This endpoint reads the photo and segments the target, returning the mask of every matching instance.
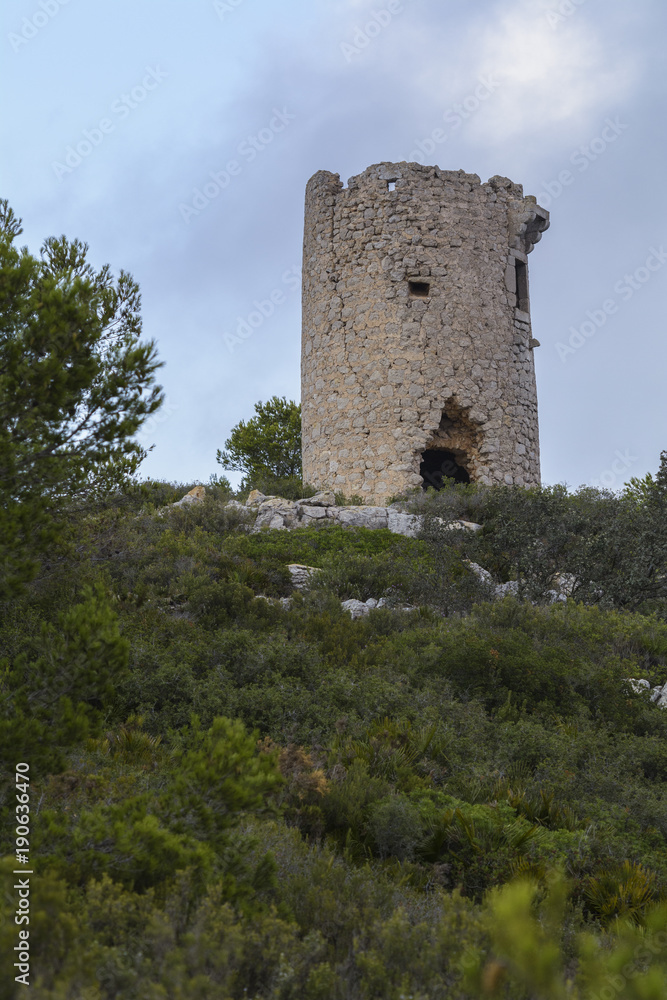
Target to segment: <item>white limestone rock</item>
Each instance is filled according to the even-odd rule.
[[[196,486],[178,501],[169,506],[177,507],[187,506],[194,503],[201,503],[205,498],[206,494],[206,490],[204,486]]]
[[[347,527],[364,527],[372,529],[386,528],[388,520],[386,507],[378,507],[362,505],[361,506],[339,507],[335,509],[335,520],[340,524]]]
[[[626,681],[631,688],[633,692],[638,694],[650,691],[650,685],[649,681],[643,678],[639,679],[633,678],[626,678]]]
[[[296,513],[298,524],[305,527],[319,520],[327,520],[328,511],[331,509],[324,506],[304,506],[301,500],[296,505]]]
[[[651,695],[651,701],[655,702],[660,708],[667,708],[667,684],[655,687]]]
[[[369,613],[371,609],[365,603],[355,599],[350,599],[345,601],[341,602],[341,607],[346,611],[348,611],[353,619],[361,617]]]
[[[266,527],[272,529],[280,529],[294,527],[296,523],[296,504],[292,501],[277,497],[263,499],[259,505],[257,517],[252,532],[257,532]]]
[[[494,582],[491,573],[478,564],[468,560],[464,560],[469,569],[476,575],[481,582],[490,586],[494,586]]]
[[[289,564],[287,568],[290,573],[292,579],[292,583],[295,589],[302,590],[308,589],[314,575],[320,571],[316,568],[302,564]]]
[[[331,491],[322,491],[309,498],[305,498],[299,501],[299,505],[305,507],[324,507],[324,508],[336,506],[336,499],[334,493]]]
[[[245,505],[248,507],[257,507],[266,500],[271,499],[277,499],[274,497],[265,495],[258,490],[252,490],[245,501]]]
[[[421,527],[422,519],[419,515],[411,514],[397,511],[387,508],[387,527],[391,532],[412,538],[416,537]]]
[[[233,510],[240,512],[249,513],[246,505],[236,500],[232,499],[224,505],[225,509]]]

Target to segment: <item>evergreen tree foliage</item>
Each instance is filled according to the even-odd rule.
[[[63,510],[120,487],[137,468],[145,453],[133,438],[143,421],[160,406],[162,396],[153,379],[158,365],[154,343],[141,341],[140,297],[137,283],[123,270],[115,280],[107,266],[96,272],[87,260],[88,244],[62,237],[45,239],[39,258],[14,244],[23,229],[6,200],[0,203],[0,601],[18,585],[34,576],[42,556],[53,547],[61,534]]]
[[[301,414],[300,405],[283,397],[274,396],[265,403],[259,402],[254,407],[256,415],[246,422],[242,420],[233,429],[222,450],[217,450],[217,460],[224,469],[243,472],[242,490],[247,490],[259,484],[274,483],[281,480],[301,479]]]

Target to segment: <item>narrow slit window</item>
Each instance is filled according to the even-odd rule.
[[[428,282],[420,281],[409,281],[408,284],[410,298],[414,298],[425,299],[429,297],[430,289],[430,285]]]
[[[516,280],[517,308],[524,312],[529,313],[529,297],[528,274],[527,264],[517,259],[515,263],[516,275]]]
[[[391,180],[387,182],[387,187],[388,191],[394,191],[396,188],[396,182],[395,180]]]

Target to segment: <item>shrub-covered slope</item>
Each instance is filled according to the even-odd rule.
[[[31,994],[41,999],[346,998],[595,997],[664,997],[667,993],[667,799],[667,712],[627,685],[627,677],[667,683],[664,522],[659,493],[650,489],[621,498],[603,494],[456,488],[428,501],[422,539],[334,526],[252,534],[221,496],[156,516],[158,507],[180,495],[153,483],[148,504],[145,490],[92,513],[76,526],[77,544],[45,567],[26,595],[3,605],[0,740],[9,771],[4,786],[3,841],[14,840],[14,760],[30,762],[31,854],[36,869],[31,914]],[[467,561],[520,583],[520,598],[493,602]],[[387,597],[390,605],[354,621],[341,607],[341,598]],[[309,593],[293,593],[287,565],[296,562],[322,568]],[[11,888],[5,888],[0,946],[9,955],[16,941]],[[556,572],[572,573],[575,597],[566,602],[546,603]],[[453,515],[484,523],[477,535],[443,529]],[[6,976],[0,996],[20,996],[21,987]],[[10,887],[15,858],[8,853],[2,887]]]

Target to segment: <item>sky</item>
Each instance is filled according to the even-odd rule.
[[[0,78],[2,85],[0,192],[24,221],[23,241],[35,253],[46,236],[63,234],[89,243],[91,262],[129,271],[141,286],[144,337],[157,342],[166,402],[139,435],[148,452],[140,475],[180,482],[206,481],[217,471],[216,456],[237,421],[253,416],[255,402],[277,395],[300,399],[300,285],[304,192],[307,179],[320,168],[339,173],[343,181],[380,161],[414,160],[488,177],[507,175],[551,213],[551,227],[530,256],[531,305],[538,389],[543,482],[621,487],[628,479],[657,469],[661,450],[667,449],[667,213],[665,159],[667,5],[661,0],[296,0],[113,0],[7,0],[0,14]]]

